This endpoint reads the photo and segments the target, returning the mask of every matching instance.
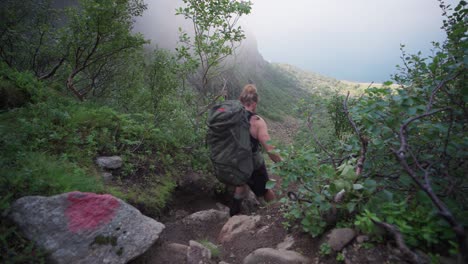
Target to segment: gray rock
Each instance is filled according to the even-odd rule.
[[[277,249],[280,250],[286,250],[291,249],[295,242],[294,237],[293,237],[289,235],[285,237],[284,241],[277,245]]]
[[[256,211],[261,204],[253,192],[249,189],[249,190],[246,197],[244,199],[241,206],[241,213],[244,214],[251,214]]]
[[[189,248],[187,252],[187,264],[205,264],[212,263],[211,258],[211,251],[207,248],[201,244],[195,241],[191,240],[190,242],[189,240]]]
[[[448,257],[440,256],[439,260],[440,262],[440,264],[457,264],[458,262],[456,258],[452,258]]]
[[[221,230],[218,239],[222,243],[230,241],[239,234],[252,231],[257,227],[257,223],[260,221],[261,217],[259,216],[235,215],[228,220]]]
[[[218,202],[217,204],[216,202],[216,208],[217,206],[218,210],[229,213],[229,209],[230,211],[229,207]]]
[[[183,219],[182,220],[184,224],[189,225],[201,225],[205,223],[212,222],[219,222],[226,221],[229,217],[229,213],[224,211],[221,211],[213,209],[209,209],[209,210],[200,211],[187,216]]]
[[[269,248],[261,248],[256,250],[250,254],[243,260],[243,264],[257,264],[261,263],[276,264],[308,264],[313,262],[310,259],[305,257],[297,252],[293,251],[285,250],[280,250]]]
[[[102,175],[102,177],[105,183],[109,183],[112,182],[113,178],[113,177],[112,173],[108,172],[103,172]]]
[[[327,242],[331,247],[334,251],[340,251],[349,243],[355,238],[356,234],[356,233],[353,229],[347,228],[337,228],[339,229],[334,229],[329,233],[327,237],[328,241]]]
[[[176,221],[177,220],[179,220],[184,218],[188,216],[189,214],[190,216],[189,212],[188,212],[184,210],[176,210],[174,213]]]
[[[172,243],[165,245],[166,250],[172,252],[170,253],[176,254],[183,255],[185,259],[186,254],[187,256],[187,252],[189,248],[189,247],[185,245],[177,243]]]
[[[369,241],[369,237],[366,235],[360,235],[356,237],[356,241],[361,244],[367,241]]]
[[[101,156],[103,157],[98,157],[96,160],[97,165],[105,169],[117,169],[121,167],[123,162],[121,157],[117,156]]]
[[[50,253],[50,262],[57,263],[125,263],[145,252],[158,238],[165,226],[158,222],[141,214],[138,210],[119,199],[109,195],[99,195],[91,193],[72,192],[49,197],[31,196],[20,198],[12,204],[10,217],[23,232],[25,236]]]

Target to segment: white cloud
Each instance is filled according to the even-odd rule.
[[[441,41],[445,36],[440,28],[442,24],[441,11],[437,0],[319,0],[253,0],[253,8],[251,14],[244,18],[243,22],[256,36],[260,50],[266,59],[294,64],[339,78],[353,79],[367,81],[377,80],[382,81],[388,77],[399,59],[399,43],[406,43],[410,51],[429,50],[431,41]],[[345,72],[329,71],[329,69],[346,68],[358,67],[364,70],[359,76],[349,76]],[[383,68],[390,72],[376,72],[375,65],[368,62],[371,58],[381,64]],[[339,64],[353,63],[348,65],[329,65],[330,63]],[[446,2],[455,4],[455,0]]]
[[[364,81],[384,81],[393,73],[396,64],[400,63],[400,43],[405,44],[410,52],[422,51],[428,53],[431,41],[441,41],[446,37],[440,28],[442,24],[441,12],[438,0],[252,0],[253,6],[252,13],[242,19],[243,26],[254,34],[258,42],[258,47],[265,59],[276,62],[288,63],[337,78]],[[177,39],[177,28],[186,22],[181,16],[175,17],[175,8],[182,4],[182,0],[146,0],[149,7],[143,18],[138,19],[137,29],[141,31],[148,37],[153,39],[163,47],[172,47]],[[448,0],[444,1],[455,6],[458,0]]]

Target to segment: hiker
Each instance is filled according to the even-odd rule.
[[[260,145],[264,148],[271,160],[276,163],[281,161],[282,159],[279,154],[273,152],[275,147],[269,143],[270,138],[265,120],[256,114],[256,110],[258,102],[258,96],[256,87],[252,84],[248,84],[244,88],[239,98],[239,100],[247,111],[250,123],[250,140],[252,145],[252,149],[254,164],[254,170],[250,178],[246,184],[235,187],[234,195],[232,204],[230,208],[230,214],[231,216],[239,213],[242,201],[246,197],[248,190],[248,186],[252,190],[257,197],[264,197],[265,201],[268,202],[275,199],[275,195],[273,191],[265,188],[269,178],[263,157],[261,153]]]

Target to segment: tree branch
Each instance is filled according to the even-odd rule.
[[[432,108],[432,107],[436,93],[450,81],[454,79],[459,76],[462,72],[463,71],[459,71],[459,72],[449,77],[441,82],[436,86],[431,93],[431,95],[428,103],[426,107],[426,113],[428,113]]]
[[[426,107],[426,112],[417,116],[411,118],[401,125],[399,133],[400,143],[400,147],[398,151],[393,150],[396,157],[405,171],[413,180],[429,197],[438,210],[443,219],[447,221],[456,235],[461,255],[460,259],[468,262],[468,245],[466,239],[466,234],[462,224],[458,223],[448,208],[433,191],[430,180],[430,168],[422,168],[416,158],[414,158],[419,169],[423,174],[423,179],[421,180],[418,175],[409,165],[406,159],[406,153],[408,149],[407,129],[410,124],[415,121],[435,114],[439,112],[450,110],[450,108],[446,108],[440,109],[430,112],[436,92],[440,90],[448,81],[453,79],[455,77],[452,76],[439,84],[433,91]],[[457,77],[457,74],[453,75]]]
[[[350,94],[348,90],[347,96],[343,102],[343,109],[348,119],[359,139],[361,144],[360,155],[359,159],[358,159],[356,171],[356,175],[360,175],[362,173],[364,164],[366,157],[368,143],[368,139],[363,136],[358,128],[356,124],[353,120],[349,112],[348,107],[347,105]]]
[[[65,61],[65,57],[62,57],[60,60],[53,68],[50,72],[43,75],[39,77],[39,80],[42,80],[47,79],[53,76],[59,68],[63,63]]]
[[[215,104],[218,99],[224,96],[226,96],[226,86],[227,82],[223,77],[223,86],[220,93],[212,99],[210,103],[202,108],[202,110],[197,113],[198,118],[199,117],[201,116],[207,111]]]
[[[422,118],[433,115],[439,112],[450,110],[452,110],[449,108],[442,108],[444,109],[439,109],[432,112],[427,112],[411,118],[406,121],[400,128],[399,132],[400,142],[400,148],[398,151],[398,155],[402,155],[404,157],[408,147],[407,136],[407,127],[413,122]]]
[[[408,259],[411,263],[416,264],[428,263],[427,262],[427,261],[423,259],[418,255],[407,247],[402,234],[396,226],[383,222],[372,220],[373,223],[383,228],[393,236],[398,247],[401,251],[406,259]]]

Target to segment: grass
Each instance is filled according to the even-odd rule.
[[[175,181],[170,176],[150,175],[144,182],[138,183],[130,183],[132,182],[123,183],[119,186],[111,186],[107,188],[108,192],[117,197],[121,198],[126,201],[135,206],[142,211],[143,214],[150,216],[155,216],[159,214],[169,200],[176,186]]]
[[[102,182],[97,175],[93,175],[83,169],[76,164],[65,159],[39,152],[26,152],[19,153],[15,163],[0,162],[3,166],[0,170],[1,179],[0,184],[0,189],[7,193],[13,194],[14,198],[26,195],[52,195],[61,193],[74,191],[93,192],[101,193],[104,189]]]
[[[212,258],[219,258],[221,253],[220,254],[220,249],[214,244],[207,239],[204,239],[198,242],[201,244],[209,250],[210,250]]]

